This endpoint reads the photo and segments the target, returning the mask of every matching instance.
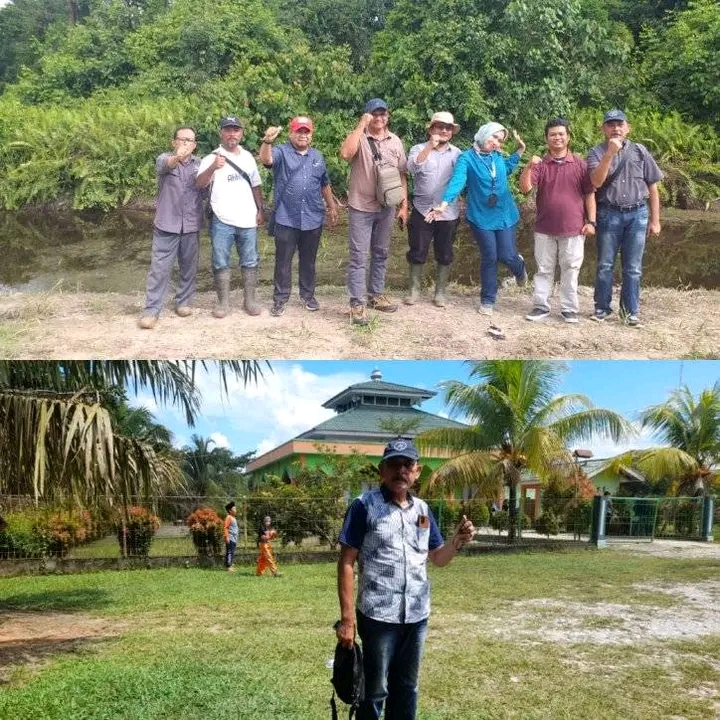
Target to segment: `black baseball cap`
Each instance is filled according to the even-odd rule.
[[[221,119],[219,124],[219,128],[222,129],[230,127],[235,127],[239,128],[244,129],[244,123],[235,116],[226,116]]]
[[[603,120],[603,124],[604,123],[615,121],[619,121],[623,122],[627,121],[627,117],[623,111],[619,109],[612,109],[605,113]]]

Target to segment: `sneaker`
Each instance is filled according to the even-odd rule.
[[[317,300],[313,297],[307,299],[302,299],[301,301],[304,308],[309,311],[315,311],[319,310],[319,304]]]
[[[138,324],[140,328],[145,329],[150,329],[154,328],[156,324],[158,319],[157,315],[147,314],[141,317]]]
[[[385,296],[381,294],[379,295],[373,296],[368,299],[368,307],[379,311],[391,313],[396,311],[398,307],[397,304],[394,304]]]
[[[549,316],[550,312],[544,308],[534,307],[524,318],[529,321],[534,321],[541,320]]]
[[[631,314],[627,316],[626,321],[627,325],[631,327],[635,327],[639,325],[639,318],[637,315]]]
[[[192,315],[192,309],[187,305],[179,305],[181,306],[176,306],[175,310],[176,314],[180,317],[187,317]]]
[[[364,305],[359,304],[357,305],[351,305],[350,310],[351,320],[352,324],[362,326],[367,326],[369,323],[369,319]]]
[[[608,318],[611,315],[612,311],[608,310],[604,310],[599,308],[594,311],[594,313],[591,317],[591,319],[597,322],[602,322]]]
[[[567,323],[578,323],[579,321],[578,314],[573,311],[562,311],[561,314],[562,319]]]
[[[478,307],[477,312],[483,315],[487,315],[489,316],[493,314],[494,309],[493,305],[486,304],[482,304]]]
[[[283,315],[285,311],[285,307],[286,303],[279,301],[275,301],[270,311],[270,314],[275,317],[279,317]]]

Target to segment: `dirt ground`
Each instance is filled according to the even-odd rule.
[[[434,308],[430,289],[425,289],[422,302],[412,307],[401,304],[395,314],[372,313],[368,327],[351,326],[346,291],[337,287],[319,287],[320,312],[307,312],[294,297],[281,318],[270,316],[271,287],[261,287],[262,315],[252,318],[241,311],[242,291],[234,288],[231,295],[232,313],[221,321],[210,316],[215,294],[203,292],[196,297],[194,314],[188,318],[176,317],[169,303],[154,330],[142,330],[136,325],[143,308],[143,294],[97,294],[56,290],[46,293],[12,293],[0,297],[0,357],[14,359],[137,358],[196,358],[351,359],[474,359],[508,357],[646,359],[720,357],[720,291],[649,288],[643,290],[640,327],[626,327],[615,315],[602,324],[589,320],[593,310],[592,287],[580,287],[581,321],[577,324],[562,323],[556,306],[548,320],[530,323],[523,318],[532,306],[532,290],[512,286],[500,290],[495,314],[490,318],[477,314],[477,290],[452,285],[447,308]],[[504,339],[496,339],[489,332],[491,324],[501,329]],[[400,302],[401,292],[392,296]]]

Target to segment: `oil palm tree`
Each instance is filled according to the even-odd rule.
[[[696,398],[686,384],[672,392],[666,402],[648,408],[639,415],[642,427],[654,430],[658,439],[666,445],[639,451],[632,451],[613,458],[608,468],[617,470],[622,466],[632,466],[650,480],[671,479],[678,495],[692,495],[707,494],[712,483],[720,474],[720,380],[713,387],[702,390]]]
[[[201,397],[196,382],[196,373],[201,368],[210,371],[210,364],[203,361],[138,360],[134,361],[0,361],[0,484],[0,492],[11,494],[31,494],[35,497],[73,502],[86,505],[121,500],[126,504],[132,496],[148,496],[156,489],[177,486],[182,482],[182,473],[175,456],[157,451],[146,439],[119,434],[109,409],[115,407],[126,388],[134,390],[148,389],[157,402],[181,408],[191,426],[200,410]],[[216,366],[222,392],[227,392],[228,378],[234,377],[246,382],[256,382],[263,369],[257,361],[219,361]]]
[[[578,394],[555,395],[564,369],[562,363],[533,360],[493,360],[471,363],[470,378],[474,384],[453,380],[442,384],[451,415],[462,418],[469,423],[468,428],[439,428],[422,433],[416,438],[421,448],[450,451],[454,455],[431,475],[425,491],[459,492],[466,488],[485,497],[496,497],[503,486],[509,487],[510,543],[516,538],[517,518],[517,492],[523,472],[529,472],[544,480],[564,466],[572,473],[572,457],[567,445],[601,435],[616,441],[632,433],[632,426],[621,416],[610,410],[595,408],[586,396]]]

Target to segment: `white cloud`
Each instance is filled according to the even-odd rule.
[[[296,363],[274,363],[271,370],[263,367],[263,377],[246,385],[235,379],[229,379],[227,397],[222,396],[218,375],[212,369],[210,374],[202,373],[197,377],[197,384],[202,396],[201,414],[194,429],[185,430],[184,415],[178,409],[162,409],[155,416],[174,430],[177,436],[194,433],[213,438],[223,438],[223,447],[231,447],[235,453],[257,450],[258,455],[270,450],[333,416],[334,411],[323,408],[321,404],[350,385],[368,380],[364,373],[344,372],[323,376],[308,371]],[[143,395],[136,402],[150,408],[153,402],[151,397]]]
[[[649,428],[641,429],[637,423],[633,423],[637,433],[635,438],[616,444],[609,439],[601,439],[584,445],[591,450],[595,458],[600,459],[610,458],[618,455],[630,450],[638,450],[662,445]]]
[[[208,437],[215,443],[215,447],[225,448],[229,448],[230,444],[227,436],[222,433],[214,432]]]

